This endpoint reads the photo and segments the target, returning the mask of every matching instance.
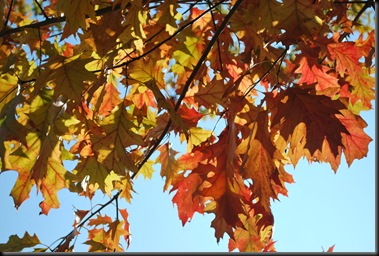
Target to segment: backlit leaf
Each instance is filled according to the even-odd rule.
[[[3,252],[19,252],[23,250],[24,248],[33,247],[41,243],[36,235],[30,236],[28,232],[25,232],[24,236],[21,238],[16,235],[11,235],[9,238],[8,242],[4,244],[0,244],[0,251]]]

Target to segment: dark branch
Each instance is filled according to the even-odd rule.
[[[6,19],[4,23],[4,26],[2,32],[1,31],[0,36],[1,38],[1,33],[6,30],[7,25],[9,21],[10,15],[11,14],[14,2],[14,0],[11,0],[8,12]]]
[[[207,46],[192,72],[185,84],[178,100],[175,105],[174,109],[176,112],[179,108],[184,97],[197,73],[200,69],[208,54],[229,21],[229,20],[244,0],[238,0],[227,15],[226,14],[225,18],[212,39]],[[141,168],[147,161],[156,149],[160,144],[163,139],[166,135],[173,121],[170,119],[165,128],[158,139],[154,144],[142,161],[138,166],[138,171],[134,173],[131,177],[132,180],[138,173]]]
[[[97,210],[89,215],[87,218],[80,222],[81,223],[77,225],[76,228],[80,228],[81,227],[89,220],[103,209],[110,204],[115,200],[118,200],[118,198],[120,194],[122,191],[122,189],[116,193],[108,202],[103,205]],[[74,229],[64,237],[63,236],[61,242],[51,251],[56,251],[64,242],[68,237],[70,237],[73,232],[75,232],[75,229]]]
[[[221,4],[227,0],[222,0],[213,6],[209,8],[194,19],[190,21],[181,27],[170,36],[164,40],[155,45],[154,47],[140,55],[140,56],[135,57],[128,61],[114,66],[112,67],[107,68],[107,70],[110,70],[121,67],[126,66],[131,63],[142,58],[146,56],[152,52],[157,49],[165,43],[176,37],[176,36],[186,28],[194,23],[207,13]],[[144,44],[145,44],[153,38],[149,38]],[[97,71],[92,71],[95,72],[99,72],[102,70],[95,70]],[[157,35],[153,35],[154,38]]]
[[[282,53],[274,62],[266,72],[252,85],[247,89],[242,97],[243,98],[245,98],[257,84],[265,78],[270,72],[278,62],[284,58],[286,53],[288,49],[286,47],[285,49]],[[275,88],[274,86],[273,90]],[[278,75],[279,71],[277,74]]]
[[[34,1],[37,5],[41,11],[43,15],[46,19],[50,19],[49,18],[45,12],[44,11],[42,7],[38,1],[39,0],[34,0]]]
[[[0,32],[0,37],[20,32],[26,29],[36,29],[40,28],[44,26],[49,26],[66,21],[66,16],[61,16],[63,17],[57,17],[49,18],[43,21],[30,24],[23,26],[5,30],[6,28],[4,27],[3,31]],[[118,5],[106,7],[102,9],[97,10],[95,13],[96,16],[100,16],[107,13],[115,11],[120,9],[121,5],[119,3]]]

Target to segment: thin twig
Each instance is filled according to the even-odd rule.
[[[287,48],[285,48],[285,49],[282,53],[272,64],[268,70],[255,82],[253,84],[250,88],[247,89],[242,97],[242,99],[246,97],[256,85],[266,77],[277,63],[282,59],[283,59],[287,51]]]
[[[37,5],[41,11],[43,15],[46,19],[49,19],[48,15],[45,13],[42,7],[38,1],[39,0],[34,0],[34,1]]]
[[[40,30],[40,28],[38,28],[39,44],[40,44],[39,47],[39,66],[43,65],[42,64],[42,40]],[[40,69],[38,69],[39,73],[40,75]]]
[[[6,31],[6,28],[9,21],[11,12],[13,7],[14,1],[15,0],[11,0],[7,16],[5,21],[4,24],[3,30],[1,31],[0,36],[1,38],[1,33],[4,31]]]
[[[184,97],[197,73],[200,69],[208,54],[218,38],[226,26],[232,16],[244,0],[238,0],[227,15],[218,29],[212,39],[207,46],[192,72],[190,76],[187,80],[185,84],[178,100],[175,105],[174,109],[176,112],[179,108]],[[166,135],[173,121],[170,119],[167,124],[165,128],[158,139],[154,144],[141,162],[138,166],[138,171],[132,174],[131,179],[133,179],[138,173],[141,168],[147,161],[160,144],[163,139]]]
[[[66,21],[66,16],[61,16],[63,17],[55,17],[47,19],[43,21],[30,24],[23,26],[18,27],[7,30],[3,29],[4,30],[0,32],[0,37],[2,37],[6,35],[17,33],[29,28],[35,28],[33,29],[39,28],[44,26],[48,26],[52,25]],[[100,16],[105,14],[108,13],[119,10],[121,6],[120,4],[116,4],[118,5],[106,7],[95,11],[95,16]]]
[[[217,39],[217,47],[220,67],[220,70],[223,71],[222,57],[221,50],[220,46],[219,39]],[[213,12],[214,11],[211,11],[211,15],[213,24],[215,30],[217,30],[217,28],[214,15]],[[210,1],[208,0],[207,1],[209,7],[211,7],[212,6]]]
[[[153,47],[151,49],[136,57],[135,57],[128,61],[108,68],[105,70],[110,70],[121,67],[125,66],[146,56],[152,52],[157,49],[165,43],[176,37],[176,36],[186,28],[194,23],[198,20],[208,12],[215,8],[219,5],[226,1],[227,0],[222,0],[210,8],[209,8],[202,13],[194,19],[188,22],[181,27],[170,36],[168,37],[164,40],[158,43]],[[93,71],[94,73],[99,72],[102,70],[100,69],[98,70]],[[147,41],[151,40],[151,38],[150,37]]]
[[[97,210],[89,215],[87,218],[80,222],[81,223],[77,225],[76,228],[80,228],[81,227],[90,219],[95,215],[101,211],[103,209],[110,204],[115,200],[117,200],[119,196],[122,191],[122,189],[119,190],[108,202],[104,204]],[[73,230],[66,235],[67,236],[62,237],[62,239],[60,243],[52,250],[55,251],[56,251],[73,232],[75,232],[75,229],[73,229]]]

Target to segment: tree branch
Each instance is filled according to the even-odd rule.
[[[119,196],[122,191],[122,189],[116,193],[108,202],[103,205],[97,210],[89,215],[87,218],[80,222],[81,223],[77,225],[76,228],[80,228],[81,227],[89,220],[103,209],[110,204],[115,200],[117,201]],[[57,250],[64,242],[68,237],[70,237],[73,232],[75,232],[75,229],[73,229],[73,230],[63,237],[62,238],[61,242],[52,250],[53,252]]]
[[[212,39],[207,46],[188,79],[185,84],[178,100],[175,105],[174,109],[176,112],[179,108],[193,80],[198,72],[213,46],[224,29],[232,16],[244,0],[238,0],[227,15],[218,29]],[[136,176],[141,168],[147,161],[159,145],[167,133],[173,121],[170,119],[165,128],[158,139],[154,144],[142,161],[138,166],[138,170],[131,176],[131,180]]]
[[[146,56],[152,52],[157,49],[165,43],[176,37],[176,36],[186,28],[194,23],[207,13],[226,1],[227,0],[222,0],[209,8],[198,16],[192,20],[185,24],[176,31],[172,35],[168,37],[164,40],[155,45],[154,47],[140,55],[140,56],[135,57],[128,61],[111,67],[107,68],[107,70],[111,70],[117,68],[125,66]],[[156,34],[150,38],[146,40],[145,44],[151,40],[152,40],[152,38],[156,36]],[[93,71],[94,72],[99,72],[102,70],[99,70],[101,69]],[[134,52],[133,50],[131,53]]]
[[[15,0],[11,0],[8,12],[6,19],[4,23],[4,26],[2,32],[1,31],[0,36],[1,38],[1,33],[6,30],[7,25],[9,21],[11,12],[13,7],[14,1]]]
[[[45,13],[42,7],[38,1],[39,0],[34,0],[34,1],[37,5],[41,11],[43,15],[46,19],[49,19],[48,15]]]
[[[0,37],[7,35],[14,34],[23,31],[23,30],[33,28],[31,29],[36,29],[40,28],[44,26],[48,26],[52,25],[66,21],[66,16],[61,16],[63,17],[59,17],[49,18],[43,21],[30,24],[6,30],[6,25],[0,33]],[[120,9],[121,5],[117,4],[118,5],[106,7],[102,9],[95,11],[95,16],[100,16],[107,13],[115,11]],[[8,20],[7,18],[6,23]]]

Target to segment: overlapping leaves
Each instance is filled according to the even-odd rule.
[[[33,186],[37,187],[45,199],[40,205],[43,214],[47,214],[51,208],[59,208],[58,191],[64,188],[90,198],[99,190],[111,196],[113,191],[130,202],[133,190],[132,179],[141,175],[150,179],[157,163],[165,183],[163,190],[171,192],[183,225],[194,217],[194,213],[215,213],[212,223],[217,241],[226,234],[230,237],[229,250],[252,251],[274,251],[272,236],[273,218],[269,202],[287,194],[285,183],[293,183],[293,177],[284,170],[287,164],[296,165],[303,156],[310,161],[328,162],[336,172],[343,153],[348,164],[367,155],[370,138],[364,131],[366,123],[359,115],[360,111],[370,109],[375,96],[372,63],[374,47],[374,32],[364,33],[355,41],[343,41],[345,31],[354,31],[355,22],[348,21],[348,10],[352,4],[305,0],[277,1],[198,1],[163,1],[73,1],[57,0],[35,8],[50,18],[40,23],[36,21],[30,26],[22,4],[15,0],[12,11],[4,4],[0,6],[2,21],[0,47],[0,154],[2,171],[15,170],[19,174],[11,193],[17,208],[27,199]],[[127,210],[120,210],[123,221],[100,215],[91,219],[88,244],[91,251],[122,251],[120,237],[124,236],[126,243],[130,242]],[[26,233],[24,238],[13,237],[1,247],[18,250],[38,244],[38,240]],[[75,230],[62,240],[56,251],[72,250],[73,237],[80,234]],[[170,139],[176,136],[185,146],[185,152],[174,151]],[[212,130],[202,125],[208,117],[218,120]],[[66,161],[76,161],[71,172],[62,163]],[[235,11],[228,24],[221,26],[231,10]],[[149,158],[157,148],[159,154],[155,161]],[[211,42],[215,42],[207,55],[203,52]],[[30,53],[21,44],[29,44]],[[57,31],[55,38],[48,37]],[[76,40],[68,39],[72,34]]]

